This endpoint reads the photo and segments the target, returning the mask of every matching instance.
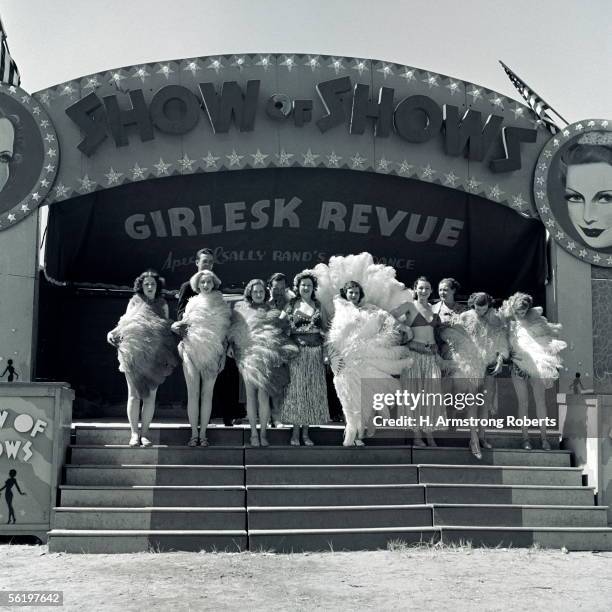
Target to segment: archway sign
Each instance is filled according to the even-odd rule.
[[[608,121],[590,120],[571,126],[554,140],[527,106],[484,87],[425,70],[377,60],[297,54],[250,54],[201,57],[119,68],[66,82],[30,96],[19,88],[0,86],[0,137],[11,151],[0,167],[0,232],[18,223],[38,206],[65,201],[95,194],[131,183],[173,176],[238,170],[294,167],[350,170],[402,177],[472,194],[510,208],[527,218],[542,217],[562,247],[574,255],[601,266],[612,266],[606,216],[580,205],[581,189],[588,190],[589,172],[579,172],[563,154],[573,147],[610,148]],[[203,235],[217,231],[204,206],[198,214],[177,208],[170,218],[145,213],[127,218],[124,230],[136,240],[153,232],[177,235]],[[324,202],[321,215],[352,227],[366,226],[374,212],[361,209],[343,210]],[[242,227],[257,211],[226,205],[222,228]],[[276,208],[271,202],[267,217],[286,213],[287,202]],[[565,195],[567,178],[579,195],[569,201]],[[450,223],[443,238],[451,239],[455,230]]]

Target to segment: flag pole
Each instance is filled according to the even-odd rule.
[[[502,61],[498,60],[512,83],[517,90],[529,105],[533,112],[548,125],[549,128],[553,127],[558,128],[546,112],[551,112],[567,125],[570,123],[557,111],[548,104],[543,98],[515,73]]]

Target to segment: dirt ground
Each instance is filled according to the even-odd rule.
[[[286,555],[267,553],[146,553],[119,555],[77,555],[48,552],[46,546],[0,545],[0,590],[63,590],[64,609],[73,610],[301,610],[346,610],[365,609],[388,610],[547,610],[587,610],[591,612],[612,609],[612,553],[568,553],[531,549],[486,549],[426,547],[355,553],[338,552]]]

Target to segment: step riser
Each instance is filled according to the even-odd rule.
[[[307,485],[362,484],[418,484],[417,470],[416,466],[396,467],[367,467],[301,468],[286,467],[282,466],[270,468],[259,468],[247,465],[246,478],[247,485],[261,485],[292,484]]]
[[[326,465],[367,464],[371,465],[384,464],[412,464],[412,453],[410,447],[400,448],[371,447],[367,448],[347,447],[330,448],[316,447],[289,447],[245,449],[245,465]]]
[[[179,511],[165,512],[120,512],[110,510],[106,512],[80,511],[60,511],[55,513],[54,529],[115,530],[246,530],[246,511],[242,512],[183,512]]]
[[[128,445],[130,437],[130,430],[118,428],[108,429],[96,428],[90,429],[76,428],[76,445]],[[151,429],[147,435],[148,439],[156,445],[186,446],[191,436],[191,430],[187,428],[175,429],[167,429]],[[218,429],[214,428],[207,431],[207,438],[211,445],[240,446],[244,443],[243,429]]]
[[[129,429],[125,427],[102,428],[98,427],[81,427],[76,427],[76,441],[78,445],[92,444],[96,445],[113,444],[127,444],[130,434]],[[212,445],[235,445],[250,444],[250,429],[246,427],[216,427],[207,429],[207,437]],[[183,445],[190,438],[190,429],[186,426],[178,428],[152,428],[147,437],[157,444]],[[367,444],[375,446],[384,445],[411,445],[414,439],[409,433],[396,429],[379,429],[374,437],[367,439]],[[343,431],[341,427],[333,428],[324,428],[310,427],[309,434],[316,445],[340,446],[343,440]],[[486,438],[495,448],[518,449],[522,447],[522,439],[520,435],[491,433]],[[440,445],[458,447],[468,446],[469,432],[464,431],[454,434],[437,435],[437,440]],[[291,430],[287,425],[277,429],[268,428],[268,439],[272,445],[289,445]],[[559,449],[559,442],[551,436],[549,441],[554,449]],[[538,448],[539,440],[533,439],[534,447]]]
[[[607,527],[606,511],[594,508],[590,509],[568,509],[540,508],[534,509],[512,508],[479,508],[434,508],[434,526],[489,526],[530,527]]]
[[[484,531],[477,528],[462,530],[449,530],[442,528],[442,542],[446,544],[471,542],[473,546],[498,547],[496,546],[528,548],[535,545],[545,548],[560,549],[564,547],[570,551],[612,551],[612,532],[593,533],[576,531],[572,532],[558,532],[542,530],[526,531],[510,533],[499,530]]]
[[[562,486],[582,486],[582,474],[577,471],[548,470],[528,469],[516,470],[511,467],[501,467],[497,469],[479,469],[475,467],[466,468],[460,467],[453,468],[449,467],[419,467],[419,478],[422,483],[482,484],[527,485]]]
[[[192,468],[186,466],[181,469],[162,469],[118,467],[113,469],[102,468],[104,469],[71,467],[66,467],[66,484],[73,485],[99,485],[120,486],[143,485],[199,485],[203,486],[226,485],[236,485],[240,486],[244,484],[244,468],[222,468],[218,469]]]
[[[243,449],[228,449],[209,447],[200,447],[190,448],[186,446],[182,448],[102,448],[76,447],[72,449],[71,464],[96,465],[138,464],[153,465],[157,464],[168,465],[177,465],[181,464],[239,466],[243,466]]]
[[[558,451],[522,451],[498,449],[488,450],[482,450],[482,460],[476,459],[467,448],[450,449],[446,448],[412,448],[412,463],[417,464],[471,465],[527,466],[556,467],[570,467],[571,457],[569,453]]]
[[[350,551],[386,549],[400,543],[410,546],[426,543],[434,543],[439,540],[439,534],[434,530],[427,530],[405,533],[390,529],[381,533],[318,534],[270,535],[249,534],[249,550],[254,551],[272,551],[284,553],[316,551]]]
[[[106,489],[108,490],[89,490],[77,489],[71,490],[61,489],[61,505],[67,507],[173,507],[179,506],[190,507],[245,507],[245,490],[195,491],[191,490],[181,491],[165,491]]]
[[[425,503],[425,496],[424,487],[416,487],[407,489],[386,488],[378,489],[357,489],[345,490],[335,489],[327,490],[323,489],[297,490],[265,489],[247,489],[248,506],[332,506],[355,505],[412,505]]]
[[[427,488],[426,497],[428,503],[477,504],[507,504],[530,505],[577,505],[586,506],[593,505],[594,501],[592,490],[546,490],[530,489],[526,490],[516,489],[489,489],[485,490],[474,488],[455,488],[451,486],[438,488]]]
[[[415,509],[391,509],[379,510],[367,509],[361,510],[315,511],[255,510],[249,509],[249,529],[265,530],[278,529],[331,529],[354,528],[399,527],[432,527],[432,511],[428,508],[417,508]]]
[[[247,537],[229,536],[196,536],[198,535],[144,536],[57,536],[49,535],[49,552],[87,553],[100,554],[109,553],[160,552],[183,551],[193,552],[206,551],[217,551],[238,552],[247,549]]]

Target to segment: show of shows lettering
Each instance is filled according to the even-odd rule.
[[[501,297],[518,290],[535,291],[543,285],[545,270],[545,230],[539,222],[526,219],[507,208],[468,193],[403,178],[342,170],[287,168],[167,177],[89,194],[50,207],[46,257],[48,275],[60,281],[127,286],[146,268],[153,267],[165,276],[168,288],[175,289],[194,272],[193,255],[198,248],[209,247],[215,251],[216,269],[226,289],[238,289],[253,277],[267,278],[274,271],[292,275],[334,255],[370,251],[378,261],[396,267],[399,279],[410,284],[418,275],[426,274],[435,282],[445,276],[455,276],[466,290],[484,290]]]

